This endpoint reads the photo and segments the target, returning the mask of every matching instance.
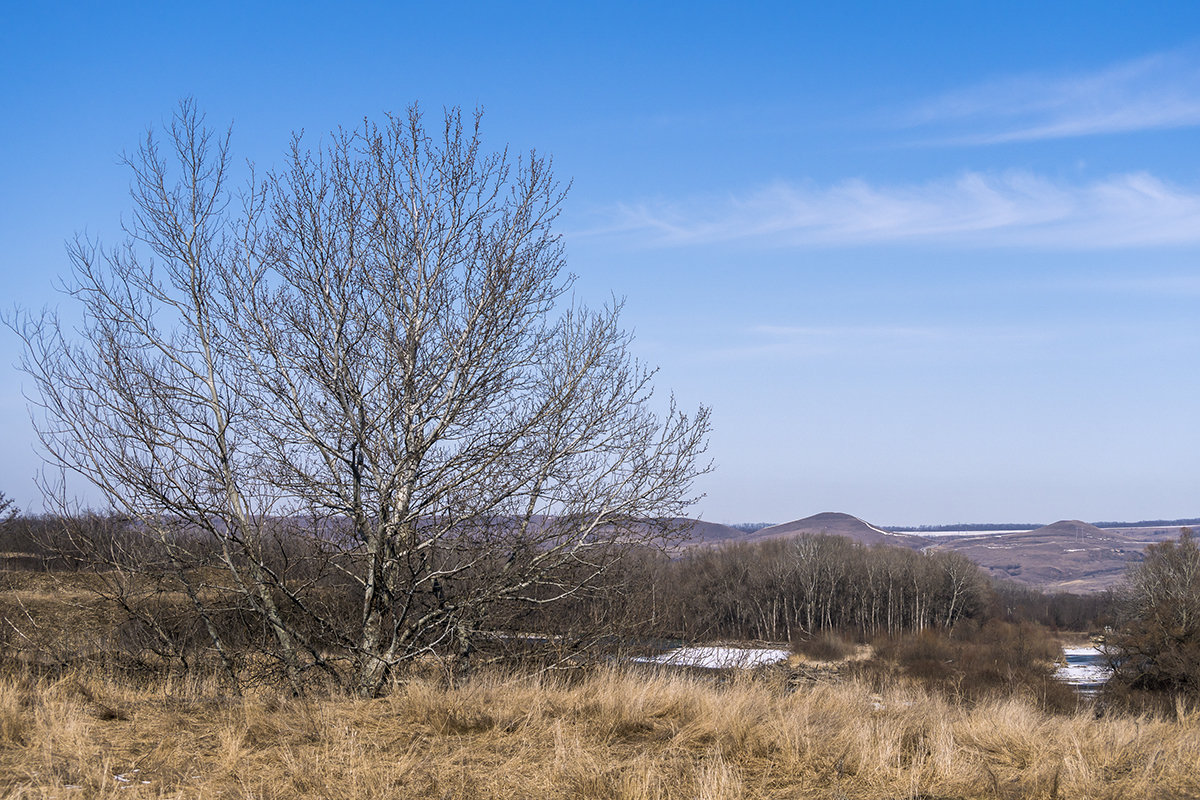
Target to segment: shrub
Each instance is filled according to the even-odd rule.
[[[1045,628],[1028,623],[1014,624],[992,619],[980,627],[961,626],[951,634],[929,628],[914,636],[878,639],[874,643],[876,657],[864,670],[878,679],[897,671],[931,690],[942,692],[956,699],[973,702],[998,695],[1021,696],[1034,699],[1042,709],[1058,711],[1074,710],[1078,701],[1074,691],[1055,677],[1055,661],[1061,652],[1058,642]]]
[[[1108,639],[1106,648],[1114,670],[1110,695],[1143,693],[1199,697],[1200,693],[1200,547],[1189,529],[1183,528],[1178,539],[1147,546],[1144,561],[1130,569],[1121,596],[1122,623]]]
[[[828,661],[837,661],[847,658],[855,653],[857,648],[856,644],[831,631],[814,635],[798,635],[793,638],[791,644],[794,651],[813,660]]]

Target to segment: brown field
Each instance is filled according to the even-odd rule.
[[[152,659],[113,658],[118,614],[91,591],[97,576],[5,571],[0,580],[0,798],[503,798],[707,798],[951,799],[987,798],[1200,798],[1200,711],[1180,706],[1165,716],[1096,715],[1090,707],[1058,715],[1018,678],[987,700],[944,677],[958,692],[939,691],[887,672],[836,671],[796,686],[798,667],[723,675],[598,667],[532,675],[491,670],[453,687],[438,670],[401,677],[380,699],[364,700],[325,690],[297,699],[279,685],[259,684],[237,698],[216,680],[152,669]],[[970,650],[947,652],[944,641],[919,638],[904,646],[936,661],[968,659]]]
[[[184,679],[152,681],[140,687],[85,672],[41,679],[19,673],[0,680],[0,794],[10,798],[140,797],[155,798],[706,798],[1163,798],[1200,797],[1200,714],[1181,708],[1169,719],[1046,714],[1018,699],[999,699],[967,708],[905,686],[875,696],[862,683],[816,684],[793,691],[765,676],[725,682],[665,673],[597,671],[581,675],[526,677],[485,674],[456,689],[430,679],[410,679],[376,701],[334,697],[296,699],[264,689],[235,700],[216,686]]]

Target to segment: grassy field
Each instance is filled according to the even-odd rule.
[[[572,677],[483,675],[456,689],[424,678],[406,681],[381,699],[292,698],[264,688],[236,700],[207,684],[188,680],[154,682],[140,687],[84,673],[41,679],[19,674],[0,679],[0,793],[11,798],[171,797],[295,798],[707,798],[1177,798],[1200,796],[1200,715],[1182,708],[1172,718],[1095,717],[1091,712],[1051,716],[1018,699],[1000,699],[967,707],[903,686],[878,695],[856,681],[791,689],[768,675],[719,683],[706,678],[642,671],[598,671]]]
[[[1070,713],[1053,713],[1043,685],[1021,678],[1011,661],[996,667],[997,651],[1040,664],[1047,656],[1047,644],[1019,626],[986,629],[971,643],[924,637],[889,644],[882,654],[909,671],[847,670],[834,674],[795,665],[722,676],[638,667],[582,669],[531,676],[492,670],[452,687],[438,671],[399,679],[380,699],[364,700],[327,691],[296,699],[282,685],[258,684],[238,698],[216,679],[133,670],[110,657],[120,616],[91,592],[94,576],[2,571],[0,583],[0,798],[501,798],[702,798],[713,800],[768,798],[941,798],[1200,798],[1200,712],[1182,707],[1159,717],[1107,714],[1099,718],[1086,705]],[[995,689],[968,691],[972,674],[944,673],[947,665],[976,662],[1013,673]],[[818,641],[810,658],[824,658]],[[802,673],[817,681],[795,684]]]

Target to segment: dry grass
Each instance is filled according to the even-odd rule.
[[[1200,715],[1183,709],[1172,719],[1049,716],[1016,699],[997,700],[968,709],[910,687],[873,696],[863,684],[816,685],[793,692],[766,679],[723,684],[668,673],[604,671],[573,679],[484,676],[455,689],[420,679],[397,685],[387,697],[371,701],[336,697],[296,699],[264,691],[236,700],[222,696],[215,685],[173,680],[138,688],[83,673],[50,680],[21,675],[0,679],[0,795],[13,798],[169,797],[292,798],[720,798],[1163,798],[1200,796]]]
[[[992,798],[1200,798],[1200,713],[1181,707],[1165,718],[1044,714],[1033,700],[1003,698],[956,705],[945,693],[894,678],[788,686],[782,675],[767,673],[720,683],[704,677],[644,669],[533,677],[489,673],[453,689],[433,678],[411,678],[377,701],[335,696],[299,698],[260,685],[244,698],[229,697],[219,684],[189,675],[131,679],[97,659],[68,659],[101,646],[114,621],[88,595],[87,575],[54,580],[34,574],[1,573],[0,610],[9,674],[0,676],[0,797],[5,798],[443,798],[604,798],[745,798],[913,799]]]

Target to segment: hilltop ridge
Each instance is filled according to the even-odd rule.
[[[850,514],[839,512],[822,512],[805,518],[764,528],[745,537],[745,541],[758,541],[788,537],[820,534],[842,536],[867,545],[884,544],[922,549],[931,544],[930,540],[914,535],[887,531]]]

